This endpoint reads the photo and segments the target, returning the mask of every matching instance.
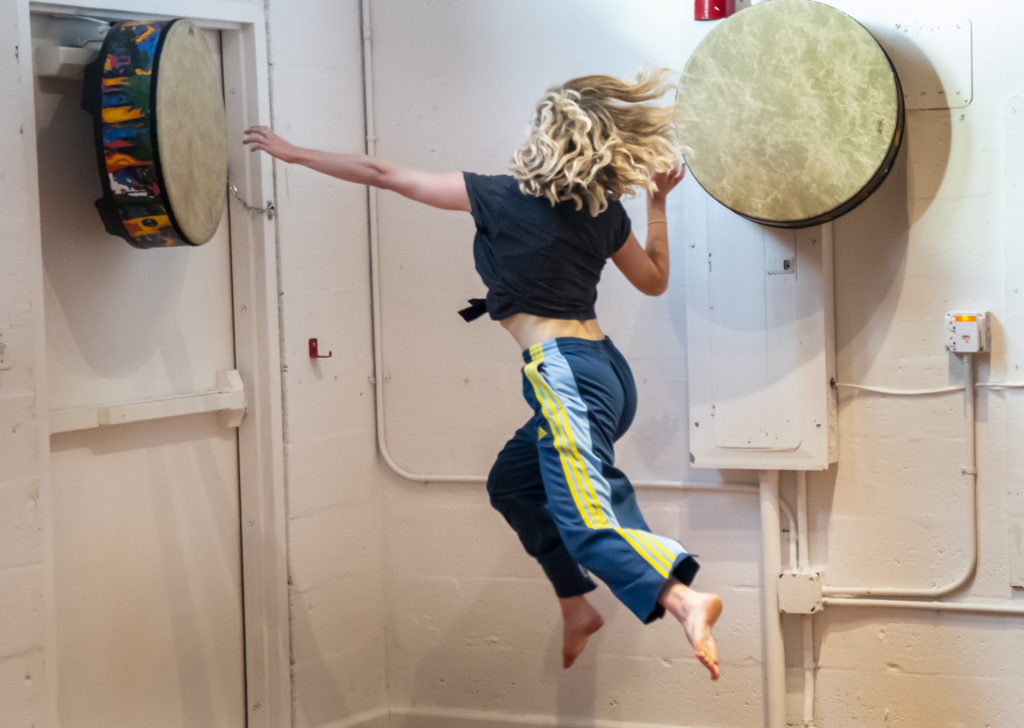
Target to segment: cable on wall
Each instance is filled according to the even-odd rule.
[[[842,383],[835,386],[896,396],[925,396],[963,390],[965,394],[965,406],[968,431],[967,442],[967,463],[961,469],[961,473],[970,479],[971,495],[970,543],[971,554],[968,565],[960,576],[946,586],[927,589],[898,589],[867,587],[844,587],[822,586],[822,601],[825,606],[849,606],[921,610],[1000,615],[1024,615],[1024,602],[937,601],[935,597],[947,596],[961,590],[974,578],[978,563],[978,528],[979,524],[976,420],[976,389],[983,388],[997,390],[1023,389],[1024,383],[1011,381],[1001,382],[976,382],[973,355],[963,354],[964,386],[906,390]]]
[[[931,389],[902,390],[854,385],[845,385],[863,390],[898,396],[930,395],[963,390],[965,392],[967,459],[967,464],[961,468],[961,474],[968,478],[970,491],[969,540],[969,553],[967,566],[959,576],[946,585],[926,588],[903,588],[822,586],[822,596],[865,597],[933,598],[950,595],[960,590],[970,582],[976,572],[978,560],[978,528],[976,430],[974,360],[972,354],[964,354],[962,360],[964,368],[964,385]]]

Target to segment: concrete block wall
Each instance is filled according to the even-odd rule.
[[[385,583],[384,512],[375,448],[366,191],[298,168],[278,164],[276,174],[286,450],[294,728],[374,724],[387,714],[383,596]],[[268,2],[273,124],[281,134],[303,145],[361,154],[364,148],[361,27],[359,1],[298,2]],[[334,352],[331,358],[310,360],[307,339],[317,337],[322,353]]]
[[[720,592],[728,607],[718,639],[726,658],[723,669],[725,683],[711,683],[694,660],[677,624],[667,619],[645,628],[603,588],[594,593],[593,601],[607,621],[572,670],[561,669],[561,622],[553,592],[534,561],[523,554],[517,538],[487,503],[482,488],[397,484],[390,493],[389,544],[402,543],[402,548],[388,552],[392,567],[389,665],[391,710],[410,726],[427,717],[443,718],[452,726],[476,726],[482,711],[495,726],[537,724],[580,725],[759,725],[762,715],[760,652],[759,573],[755,555],[759,547],[756,499],[740,494],[716,495],[644,491],[641,500],[653,528],[662,532],[682,534],[689,549],[707,556],[699,585]]]
[[[0,108],[0,159],[4,160],[0,178],[0,332],[3,364],[0,368],[0,700],[4,728],[27,728],[45,724],[47,689],[44,658],[47,564],[42,526],[41,486],[45,477],[45,427],[40,414],[45,411],[41,351],[42,332],[41,261],[34,222],[36,180],[27,172],[26,156],[34,153],[33,126],[24,127],[24,113],[31,115],[31,78],[28,74],[25,21],[20,3],[4,3],[0,9],[0,88],[5,96]]]
[[[750,496],[642,489],[641,500],[657,528],[679,533],[704,564],[700,585],[723,592],[727,607],[719,631],[724,679],[714,686],[703,678],[668,621],[643,629],[601,589],[595,599],[609,621],[573,671],[560,670],[558,613],[548,587],[477,485],[406,482],[390,472],[375,453],[365,196],[362,190],[279,165],[277,180],[286,412],[295,726],[566,725],[762,725],[757,508]],[[959,383],[960,369],[941,349],[941,315],[948,308],[981,308],[995,314],[995,351],[979,367],[980,380],[1019,379],[1024,361],[1024,254],[1020,245],[1022,149],[1014,101],[1024,96],[1017,74],[1024,11],[1007,2],[969,8],[947,0],[915,8],[912,15],[971,16],[973,101],[966,109],[910,113],[906,148],[880,193],[835,225],[839,380],[901,388]],[[437,108],[404,117],[401,96],[382,99],[395,112],[381,151],[408,152],[407,160],[500,171],[538,90],[557,77],[594,70],[627,74],[653,53],[678,66],[697,30],[678,3],[415,3],[374,0],[380,53],[394,57],[393,78],[444,61],[430,78]],[[24,3],[0,5],[0,150],[5,163],[0,173],[0,327],[13,367],[0,371],[0,692],[4,728],[46,725],[52,692],[44,671],[47,558],[39,524],[45,504],[45,443],[38,425],[44,405],[38,234],[28,225],[35,184],[18,160],[31,150],[22,137],[27,80],[19,50]],[[943,584],[963,564],[966,505],[960,468],[965,443],[960,395],[903,400],[846,393],[840,405],[840,463],[828,473],[811,475],[812,558],[830,583]],[[816,617],[817,726],[984,726],[1016,728],[1024,701],[1018,680],[1024,632],[1015,618],[836,608]],[[358,2],[270,1],[274,124],[301,144],[358,152],[363,144]],[[969,598],[1019,599],[1008,582],[1022,507],[1021,394],[979,391],[981,562]],[[683,408],[683,374],[655,362],[680,359],[672,295],[654,302],[628,303],[611,272],[602,290],[602,315],[628,332],[644,398],[662,418],[673,395]],[[443,261],[461,267],[449,278],[438,264],[433,278],[460,288],[424,283],[424,317],[457,305],[471,276],[466,225],[419,228],[394,204],[389,243],[399,255],[385,275],[395,302],[402,249],[450,235]],[[670,417],[638,422],[626,467],[646,476],[736,480],[744,475],[690,472]],[[515,351],[493,327],[481,332],[438,323],[450,352],[463,345],[487,369],[487,347],[504,347],[510,366],[486,370],[488,378],[509,383],[495,402],[501,417],[513,422],[518,410]],[[495,424],[448,448],[444,464],[480,470],[504,434]],[[421,134],[455,109],[494,137],[464,135],[463,159]],[[424,341],[423,322],[399,308],[388,319],[389,342]],[[846,0],[834,4],[858,17],[881,13],[886,2]],[[654,337],[641,318],[674,332],[656,353],[641,348]],[[335,356],[313,364],[304,352],[311,335]],[[791,676],[789,722],[799,721],[799,679]],[[435,411],[439,423],[479,414],[453,407]],[[407,390],[416,402],[428,395],[428,377]],[[399,454],[432,452],[396,438]],[[469,55],[458,52],[460,39],[484,39]],[[505,114],[505,91],[510,105],[526,103],[522,118]],[[396,367],[419,355],[390,351]],[[393,422],[402,428],[403,396]]]
[[[761,725],[759,681],[734,677],[761,661],[756,606],[759,549],[753,503],[645,489],[641,501],[706,558],[702,584],[727,594],[721,629],[726,681],[711,688],[689,673],[675,684],[674,653],[660,663],[671,638],[660,626],[640,631],[607,600],[600,604],[616,615],[577,668],[564,674],[558,668],[558,619],[545,584],[498,517],[488,510],[481,487],[395,482],[389,490],[388,555],[391,566],[390,702],[397,725],[511,725],[527,720],[626,724]],[[910,388],[961,383],[961,369],[943,349],[942,316],[947,309],[976,308],[993,312],[998,322],[994,354],[979,359],[980,379],[1018,378],[1021,330],[1018,245],[1020,136],[1007,99],[1020,97],[1020,80],[1005,70],[1019,64],[1019,51],[998,30],[1021,26],[1021,10],[1008,4],[966,10],[951,1],[899,7],[872,0],[833,3],[884,34],[899,24],[971,20],[973,102],[965,109],[909,112],[905,147],[889,179],[871,200],[835,224],[838,359],[840,381]],[[434,169],[465,168],[500,171],[522,132],[517,109],[527,108],[545,81],[591,70],[629,73],[641,59],[680,64],[701,30],[677,8],[655,3],[607,6],[454,3],[409,4],[378,0],[373,3],[379,152]],[[965,566],[969,480],[960,474],[967,448],[961,395],[911,399],[858,395],[842,390],[839,465],[812,477],[812,558],[831,584],[929,587],[950,582]],[[466,329],[446,317],[452,283],[465,290],[467,225],[414,214],[404,201],[381,198],[388,375],[396,383],[386,411],[393,455],[425,472],[482,473],[514,420],[514,371],[484,368],[505,344],[500,332]],[[1012,679],[1020,633],[1018,619],[835,608],[815,618],[818,726],[1015,725],[1021,699]],[[671,298],[635,310],[611,272],[603,284],[599,309],[614,338],[626,340],[642,385],[641,417],[622,450],[628,468],[649,477],[737,478],[690,471],[666,401],[684,407],[684,372],[653,363],[676,360],[678,321]],[[979,394],[981,561],[969,598],[1019,599],[1007,580],[1021,495],[1012,478],[1023,470],[1011,438],[1020,432],[1020,395],[985,391]],[[787,619],[789,723],[802,723],[799,623]],[[427,433],[413,412],[425,400],[437,426]],[[700,708],[668,689],[669,684],[697,692]],[[911,55],[917,65],[948,63],[940,47],[933,58]],[[706,544],[692,545],[695,523],[708,526]],[[468,434],[463,421],[482,412],[489,418]],[[440,384],[454,366],[465,387]],[[930,646],[914,659],[899,654],[911,644]],[[645,420],[643,409],[652,398],[659,419]],[[655,356],[643,357],[645,340],[660,343]],[[455,394],[471,403],[463,408],[443,404]],[[705,521],[685,516],[697,504],[704,508]],[[492,399],[480,391],[504,386]],[[443,444],[454,430],[457,446]]]
[[[965,108],[908,111],[905,147],[891,176],[873,198],[835,224],[838,381],[901,388],[928,388],[964,383],[962,364],[943,350],[943,314],[950,310],[988,310],[995,319],[992,354],[977,356],[979,381],[1021,380],[1020,353],[1024,337],[1019,290],[1021,186],[1015,162],[1023,151],[1019,122],[1007,101],[1020,96],[1024,83],[1005,70],[1020,63],[1020,48],[1005,41],[1007,29],[1024,27],[1024,13],[1012,3],[967,7],[954,3],[931,3],[905,15],[876,1],[851,0],[834,4],[875,27],[891,30],[895,22],[926,18],[933,24],[969,21],[973,58],[971,72],[973,99]],[[970,480],[960,472],[968,458],[963,393],[909,398],[859,394],[840,388],[840,460],[832,472],[811,477],[813,527],[811,555],[830,585],[927,588],[949,585],[969,567]],[[816,724],[824,726],[1017,726],[1024,701],[1016,676],[1024,643],[1022,617],[995,617],[843,607],[827,610],[815,619],[819,669]],[[1020,432],[1021,394],[978,389],[978,425],[980,558],[975,578],[957,598],[1019,601],[1024,594],[1010,586],[1011,534],[1021,526],[1011,513],[1022,460],[1012,435]],[[940,56],[917,61],[938,66],[949,60]]]
[[[667,619],[645,628],[602,588],[593,596],[607,623],[571,671],[561,669],[561,623],[552,588],[488,501],[483,483],[447,483],[443,474],[484,476],[502,444],[530,413],[521,398],[520,351],[503,330],[485,320],[466,325],[454,312],[483,289],[471,267],[472,224],[467,215],[425,210],[386,192],[379,197],[386,430],[390,455],[406,470],[421,474],[427,484],[391,477],[388,491],[389,633],[389,697],[393,726],[507,727],[518,725],[612,726],[759,725],[762,721],[758,504],[751,495],[690,493],[675,489],[642,488],[639,496],[654,530],[676,535],[703,560],[699,586],[721,592],[727,604],[719,639],[725,659],[723,683],[712,683],[693,659],[679,626]],[[504,172],[542,90],[573,75],[603,72],[629,77],[647,62],[679,68],[705,27],[693,22],[691,8],[679,3],[566,2],[428,3],[376,0],[372,4],[375,114],[379,156],[436,171]],[[638,384],[641,408],[631,433],[619,444],[623,467],[637,480],[752,481],[757,475],[692,471],[686,450],[684,276],[676,274],[666,295],[650,300],[635,292],[610,265],[599,290],[598,310],[605,328],[631,361]],[[626,202],[641,240],[645,218],[642,200]]]

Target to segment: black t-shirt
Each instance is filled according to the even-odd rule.
[[[630,232],[630,220],[619,200],[609,200],[609,208],[594,218],[585,207],[577,211],[572,200],[552,205],[547,199],[522,194],[514,178],[509,175],[488,176],[465,172],[464,178],[477,231],[473,249],[475,267],[487,287],[486,309],[492,319],[501,320],[520,312],[552,318],[585,320],[595,318],[596,288],[606,260],[626,242]]]

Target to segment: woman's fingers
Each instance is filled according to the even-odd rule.
[[[287,162],[291,162],[295,152],[295,147],[278,135],[269,127],[262,125],[254,125],[244,131],[243,145],[248,145],[251,151],[262,151],[277,159]]]
[[[245,130],[244,134],[243,145],[250,145],[250,151],[264,151],[269,153],[273,153],[273,145],[275,140],[279,139],[268,127],[261,125],[255,125]]]
[[[273,132],[267,127],[263,126],[253,126],[243,131],[246,136],[242,143],[250,143],[258,141],[267,141],[274,136]]]
[[[677,186],[680,181],[684,178],[686,169],[685,164],[681,162],[669,171],[656,173],[652,178],[657,187],[660,194],[665,195]]]

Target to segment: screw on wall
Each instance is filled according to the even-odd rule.
[[[4,340],[4,336],[2,331],[0,331],[0,370],[7,370],[11,368],[10,356],[8,355],[7,346]]]

